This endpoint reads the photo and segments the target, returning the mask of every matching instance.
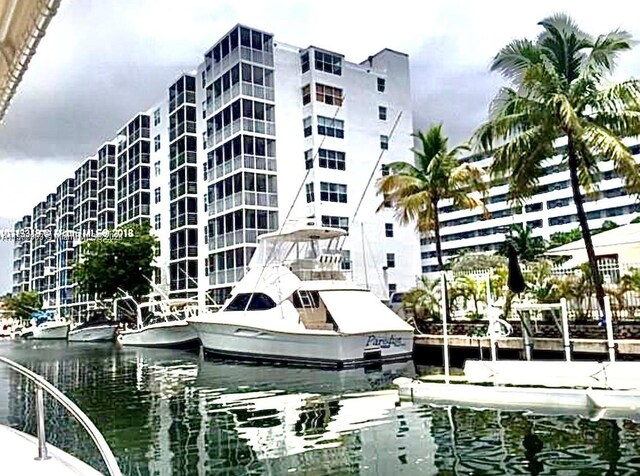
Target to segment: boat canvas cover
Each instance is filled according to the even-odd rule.
[[[342,333],[349,334],[358,334],[371,332],[394,331],[413,331],[413,327],[404,321],[386,306],[372,293],[368,291],[348,290],[341,290],[337,291],[321,291],[319,295]]]

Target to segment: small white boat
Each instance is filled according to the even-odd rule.
[[[104,342],[113,341],[115,338],[115,333],[118,326],[117,322],[107,321],[100,321],[96,322],[86,322],[75,327],[70,330],[68,336],[68,340],[74,342]]]
[[[89,309],[86,321],[78,324],[71,328],[68,335],[68,340],[74,342],[100,342],[113,341],[115,338],[115,333],[118,326],[118,322],[114,320],[109,320],[106,315],[104,310],[100,308]]]
[[[628,361],[599,362],[595,361],[532,361],[500,360],[492,361],[466,360],[464,367],[464,373],[469,383],[502,385],[552,387],[570,387],[597,388],[611,390],[640,390],[640,362]]]
[[[117,315],[117,306],[119,301],[127,300],[135,305],[136,321],[127,328],[117,331],[117,341],[123,345],[127,346],[161,347],[184,348],[196,347],[198,343],[198,337],[194,329],[187,324],[186,317],[195,313],[194,301],[189,299],[166,299],[155,301],[151,301],[139,304],[129,296],[126,297],[114,300],[114,316]]]
[[[206,353],[249,359],[295,362],[305,364],[336,367],[374,362],[409,359],[413,350],[413,328],[386,306],[371,292],[358,286],[347,278],[341,268],[341,252],[339,244],[347,233],[342,229],[302,226],[285,233],[277,232],[259,236],[257,248],[245,276],[236,286],[222,309],[217,312],[202,311],[198,317],[188,319],[189,323],[197,332]]]
[[[536,387],[512,386],[492,386],[469,384],[423,382],[404,377],[393,380],[401,398],[413,402],[447,406],[451,405],[465,407],[484,409],[495,409],[515,411],[524,411],[550,415],[563,414],[578,414],[592,418],[602,418],[624,416],[635,421],[640,420],[640,390],[614,390]]]
[[[62,317],[54,311],[50,310],[33,312],[30,326],[22,330],[21,335],[22,339],[66,339],[70,326],[70,322]]]

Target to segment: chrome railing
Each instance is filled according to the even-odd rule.
[[[85,429],[97,447],[111,476],[123,476],[115,458],[108,444],[101,433],[84,412],[58,389],[41,376],[15,362],[5,357],[0,357],[0,362],[4,363],[8,366],[34,383],[35,387],[38,451],[37,460],[44,460],[49,459],[46,442],[44,404],[44,396],[43,392],[45,391],[66,409]]]

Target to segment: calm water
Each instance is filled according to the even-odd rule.
[[[317,475],[337,474],[496,475],[526,474],[543,475],[640,475],[640,425],[626,420],[592,421],[571,416],[551,417],[502,412],[436,408],[399,404],[389,386],[394,377],[416,373],[413,364],[395,364],[376,371],[352,370],[338,372],[227,363],[200,359],[197,354],[178,351],[142,349],[117,350],[113,346],[50,342],[0,342],[0,352],[45,376],[76,402],[100,428],[117,457],[125,475],[267,475],[294,474]],[[17,375],[0,366],[0,422],[33,433],[32,389]],[[100,468],[99,457],[86,436],[62,409],[48,402],[48,440]]]

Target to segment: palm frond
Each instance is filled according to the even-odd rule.
[[[493,59],[490,66],[491,71],[499,72],[506,79],[515,83],[519,83],[525,73],[530,66],[541,61],[541,52],[538,46],[532,41],[525,39],[521,39],[513,41],[501,49]]]
[[[591,124],[583,130],[583,139],[589,146],[593,150],[600,154],[613,160],[615,169],[619,176],[624,180],[627,191],[632,194],[640,194],[640,172],[633,156],[629,150],[622,141],[608,130],[595,124]]]
[[[590,70],[604,69],[605,71],[610,72],[615,68],[616,61],[620,53],[631,49],[634,43],[631,34],[622,30],[615,30],[606,34],[598,36],[593,45],[585,66]]]

